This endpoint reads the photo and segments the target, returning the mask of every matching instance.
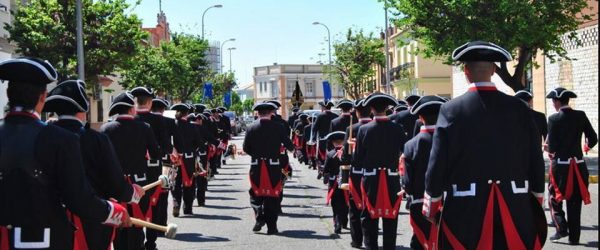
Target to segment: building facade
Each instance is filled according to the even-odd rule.
[[[9,35],[8,31],[4,28],[5,24],[10,24],[12,21],[11,11],[15,11],[16,4],[15,0],[0,0],[0,62],[14,57],[15,55],[16,46],[8,41]],[[4,111],[7,107],[8,101],[6,94],[6,92],[8,85],[0,81],[0,108],[3,110],[0,110],[0,119],[4,118]]]
[[[255,102],[277,99],[282,105],[281,113],[284,117],[288,115],[292,107],[291,98],[297,81],[304,96],[304,102],[300,109],[306,110],[313,109],[319,109],[317,102],[324,100],[323,82],[327,77],[323,75],[323,65],[317,64],[308,64],[304,65],[292,64],[276,64],[268,66],[254,67],[254,98]],[[335,84],[331,84],[332,100],[339,100],[344,98],[344,93],[343,88]]]
[[[441,59],[437,58],[426,58],[416,52],[420,46],[419,42],[411,38],[407,32],[391,26],[388,30],[389,38],[389,48],[388,52],[390,63],[390,81],[393,91],[392,93],[398,98],[402,98],[411,94],[426,95],[437,95],[450,98],[453,94],[452,87],[452,67],[443,63]],[[385,82],[385,75],[383,67],[377,67],[378,71],[376,83],[381,89]],[[384,34],[381,39],[385,39]]]

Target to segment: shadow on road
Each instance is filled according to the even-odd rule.
[[[288,194],[284,192],[284,198],[302,198],[313,199],[324,198],[320,196],[303,195]]]
[[[175,239],[179,241],[190,242],[226,242],[231,240],[229,238],[219,237],[209,236],[205,236],[201,234],[195,233],[180,233],[182,234],[177,234]]]
[[[598,241],[590,241],[592,242],[582,243],[581,242],[580,246],[584,246],[585,247],[598,249],[599,244]],[[550,244],[564,245],[565,248],[567,248],[572,245],[568,244],[570,243],[564,242],[546,242],[545,246],[546,245],[547,246]]]
[[[236,200],[238,199],[227,197],[214,197],[208,196],[207,195],[206,200]]]
[[[307,239],[326,240],[339,238],[339,236],[334,234],[328,235],[329,236],[323,235],[318,235],[314,234],[317,232],[310,230],[286,230],[281,232],[277,235],[279,236],[298,239]]]
[[[287,186],[284,188],[289,189],[318,189],[317,187],[305,185],[295,185],[293,186]]]
[[[228,181],[243,180],[240,178],[220,178],[218,177],[214,180],[223,181]]]
[[[238,190],[219,190],[211,189],[213,190],[208,190],[208,192],[215,193],[233,193],[244,192],[246,191]]]
[[[322,217],[321,215],[313,214],[307,214],[289,213],[285,213],[280,216],[294,218],[320,218]],[[328,216],[323,216],[323,217],[327,217]]]
[[[233,186],[229,184],[210,184],[210,181],[209,183],[209,187],[224,187]]]
[[[206,205],[203,207],[207,208],[216,209],[220,209],[237,210],[242,210],[248,208],[250,208],[250,206],[244,207],[226,206],[216,205]]]
[[[233,220],[241,220],[241,218],[232,216],[222,215],[213,215],[199,214],[195,214],[190,216],[186,216],[183,218],[195,218],[211,220],[224,220],[228,221]]]

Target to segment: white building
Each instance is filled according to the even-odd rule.
[[[322,82],[327,79],[323,74],[323,65],[317,64],[300,65],[296,64],[276,64],[269,66],[254,67],[254,96],[255,102],[261,102],[265,100],[277,99],[282,103],[281,115],[286,117],[292,108],[291,99],[297,81],[304,96],[304,104],[300,107],[305,110],[310,109],[319,109],[317,103],[324,99],[323,87]],[[339,100],[344,98],[344,92],[342,87],[335,84],[331,84],[332,96],[332,100]]]

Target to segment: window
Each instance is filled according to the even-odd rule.
[[[314,90],[314,80],[310,79],[312,80],[305,80],[305,95],[308,96],[313,97],[315,95]]]
[[[296,80],[287,80],[286,85],[286,93],[288,97],[291,97],[295,88]]]

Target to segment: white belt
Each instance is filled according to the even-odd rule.
[[[582,159],[578,159],[575,157],[571,157],[573,158],[569,158],[566,160],[562,160],[559,158],[557,158],[557,163],[560,164],[569,164],[571,159],[575,159],[576,163],[584,163],[584,160]]]
[[[280,163],[278,158],[276,161],[272,159],[267,159],[269,160],[269,164],[272,165],[279,165]],[[258,159],[254,159],[253,161],[252,159],[251,165],[258,165]],[[268,160],[266,159],[260,159],[263,160]]]
[[[362,175],[364,173],[364,169],[360,168],[360,171],[353,167],[352,168],[352,174],[358,174]]]
[[[329,180],[336,180],[337,176],[338,175],[332,175],[334,176],[329,176]]]
[[[148,160],[147,162],[147,166],[150,167],[156,167],[160,166],[160,161],[158,160]]]
[[[416,199],[415,200],[411,194],[410,196],[411,200],[411,204],[417,204],[422,203],[424,202],[424,198]]]
[[[203,156],[207,154],[207,152],[205,151],[199,151],[198,155],[199,154],[201,156]]]
[[[514,194],[525,193],[526,195],[529,191],[529,189],[528,180],[525,180],[524,183],[524,187],[519,188],[519,187],[516,186],[516,182],[515,181],[511,181],[511,186]]]
[[[382,168],[375,169],[375,168],[370,171],[368,171],[365,169],[363,169],[363,175],[366,176],[372,176],[376,175],[377,171],[377,170],[381,170]],[[396,171],[392,171],[392,170],[388,168],[387,170],[388,174],[388,176],[399,176],[399,173]]]
[[[187,154],[189,153],[184,153],[184,157],[187,159],[193,158],[194,156],[193,152],[191,153]]]
[[[453,194],[453,196],[458,197],[476,196],[476,184],[471,182],[469,190],[465,190],[461,191],[458,190],[457,184],[452,184]]]
[[[21,239],[21,228],[19,227],[15,227],[14,230],[14,248],[19,249],[40,249],[49,248],[50,246],[50,228],[44,228],[43,238],[42,241],[32,242],[23,242]]]
[[[146,175],[145,173],[140,177],[136,174],[133,175],[134,180],[135,182],[139,182],[146,181],[147,180]]]
[[[162,158],[163,161],[168,161],[169,159],[169,154],[165,154]]]

